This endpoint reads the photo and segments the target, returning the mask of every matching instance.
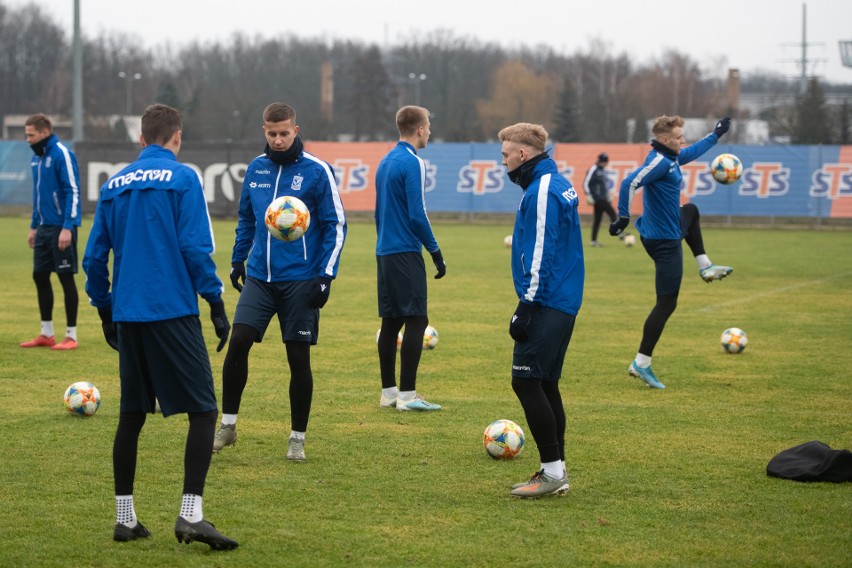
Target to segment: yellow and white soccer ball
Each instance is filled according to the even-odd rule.
[[[636,239],[635,241],[635,236],[631,234],[624,236],[623,242],[626,247],[632,247],[635,245]]]
[[[507,235],[504,239],[503,243],[506,248],[511,248],[513,243],[513,236],[511,235]]]
[[[483,435],[483,444],[488,455],[494,459],[503,460],[512,459],[517,456],[522,452],[524,446],[525,438],[524,432],[517,423],[507,419],[499,419],[488,425]]]
[[[735,155],[728,153],[723,153],[714,158],[711,164],[710,169],[713,176],[716,181],[721,184],[728,185],[734,183],[739,180],[743,172],[743,168],[741,160]]]
[[[64,401],[67,411],[73,415],[87,417],[93,416],[99,408],[101,401],[101,397],[99,391],[95,385],[90,382],[84,381],[80,381],[72,384],[67,388],[64,394]]]
[[[423,347],[424,350],[429,350],[433,349],[437,346],[438,342],[438,333],[436,329],[428,324],[424,332]]]
[[[733,327],[727,329],[722,333],[721,340],[721,345],[727,353],[734,354],[741,353],[746,347],[748,343],[748,339],[746,333],[740,328]]]
[[[266,210],[265,219],[265,225],[272,236],[282,241],[289,242],[300,239],[309,229],[311,219],[309,210],[303,201],[293,196],[281,196],[272,201]]]

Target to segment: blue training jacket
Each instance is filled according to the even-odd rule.
[[[406,252],[421,253],[424,246],[429,253],[436,252],[439,248],[426,213],[425,200],[425,162],[417,155],[413,146],[406,142],[401,141],[381,160],[376,173],[376,206],[374,215],[377,233],[376,255],[381,256]]]
[[[712,133],[687,147],[683,148],[677,156],[652,148],[642,166],[630,173],[621,183],[618,202],[618,216],[629,217],[634,195],[643,186],[643,215],[636,220],[635,226],[642,237],[653,239],[681,239],[680,214],[680,196],[683,177],[679,165],[691,162],[706,152],[718,142],[718,136]]]
[[[33,211],[30,228],[36,228],[40,225],[59,226],[68,229],[81,225],[81,217],[79,183],[79,171],[76,156],[61,142],[55,134],[50,134],[42,156],[33,155],[31,162],[34,183],[33,198]]]
[[[549,157],[536,164],[533,170],[533,180],[524,192],[516,216],[512,245],[512,273],[516,292],[520,300],[526,303],[535,303],[573,315],[577,314],[582,303],[584,288],[584,258],[578,210],[578,195],[568,180],[559,173],[556,163]]]
[[[274,162],[265,155],[258,156],[249,165],[243,182],[232,262],[247,261],[247,275],[266,282],[282,282],[312,280],[317,277],[335,279],[347,230],[343,206],[333,172],[329,165],[310,153],[304,151],[292,164],[282,165]],[[309,230],[298,241],[286,242],[272,237],[265,225],[265,210],[274,199],[286,195],[295,196],[305,203],[310,213]]]
[[[85,289],[95,307],[112,306],[114,321],[137,322],[158,321],[199,314],[197,293],[209,302],[219,301],[224,290],[212,256],[215,250],[212,227],[200,178],[194,170],[178,162],[173,152],[158,145],[149,145],[142,150],[137,160],[109,179],[102,187],[82,265],[87,277]],[[109,251],[113,250],[113,278],[110,292]]]

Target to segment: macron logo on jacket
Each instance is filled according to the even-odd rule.
[[[173,174],[172,170],[153,169],[143,170],[139,169],[111,179],[108,184],[108,189],[116,189],[124,186],[136,181],[148,181],[167,182],[171,181]]]

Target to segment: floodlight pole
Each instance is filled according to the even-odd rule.
[[[118,74],[119,77],[125,79],[127,88],[126,93],[126,115],[131,115],[132,109],[132,86],[133,82],[142,78],[141,73],[127,73],[121,70]]]
[[[80,0],[74,0],[73,47],[72,45],[73,57],[72,111],[72,137],[75,142],[82,141],[84,136],[83,131],[83,100],[82,77],[83,72],[82,65],[82,43],[80,29]]]
[[[420,107],[420,103],[421,97],[420,95],[421,91],[421,83],[427,79],[427,75],[423,73],[417,74],[412,72],[407,75],[411,83],[413,83],[415,87],[415,105]]]

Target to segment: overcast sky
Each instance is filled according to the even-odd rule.
[[[458,34],[508,46],[547,44],[564,55],[588,50],[593,40],[603,40],[613,54],[628,53],[636,62],[648,62],[670,47],[692,56],[709,74],[724,76],[728,67],[738,67],[744,74],[760,68],[793,77],[800,75],[803,5],[807,4],[807,41],[808,71],[827,81],[852,84],[852,69],[841,64],[838,40],[852,41],[852,0],[682,0],[678,2],[650,2],[646,0],[523,1],[437,0],[414,1],[384,0],[301,0],[293,3],[279,0],[80,0],[83,33],[90,38],[107,31],[132,34],[148,48],[168,42],[176,47],[193,40],[226,40],[236,31],[262,38],[300,37],[345,39],[394,44],[410,35],[443,28]],[[38,4],[71,32],[74,0],[42,0]],[[0,0],[4,5],[21,7],[31,0]]]

